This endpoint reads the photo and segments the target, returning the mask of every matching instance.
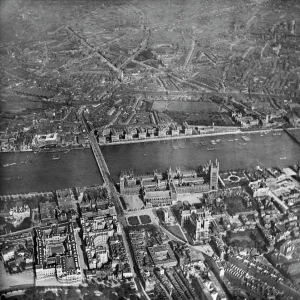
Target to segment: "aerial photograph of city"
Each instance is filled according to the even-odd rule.
[[[300,0],[0,0],[0,300],[270,300],[300,300]]]

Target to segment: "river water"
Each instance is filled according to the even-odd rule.
[[[54,153],[40,153],[34,154],[33,152],[11,153],[2,153],[0,156],[1,160],[0,169],[0,194],[12,194],[37,191],[49,191],[62,188],[78,186],[98,185],[103,183],[98,167],[91,149],[82,149],[80,150],[73,150],[67,153],[62,152]],[[61,159],[53,160],[53,155],[59,155]],[[2,166],[8,163],[16,163],[15,165],[4,167]]]
[[[249,134],[224,135],[199,138],[192,138],[169,141],[149,142],[133,144],[106,146],[102,148],[103,153],[112,176],[117,181],[121,170],[133,170],[135,174],[143,174],[146,172],[151,172],[156,169],[159,171],[165,171],[170,167],[180,167],[186,169],[196,168],[207,163],[210,159],[215,161],[216,157],[220,162],[220,167],[221,171],[225,171],[234,169],[249,168],[260,166],[288,166],[297,163],[300,158],[300,145],[295,142],[289,135],[282,131],[280,135],[274,135],[271,133],[261,136],[261,133]],[[242,136],[248,136],[252,141],[246,142],[242,140]],[[211,140],[221,139],[221,141],[215,145],[211,145]],[[209,144],[206,146],[200,146],[196,148],[201,140]],[[176,150],[173,149],[176,148],[179,142],[180,148]],[[228,140],[239,139],[236,141],[228,141]]]
[[[220,162],[220,167],[222,171],[260,166],[288,166],[297,163],[300,159],[300,145],[283,131],[280,136],[269,133],[263,136],[259,133],[252,134],[220,135],[220,136],[163,141],[145,142],[133,144],[102,146],[102,151],[114,180],[118,183],[118,176],[122,170],[132,170],[137,174],[152,172],[155,168],[159,171],[165,171],[169,166],[187,169],[195,168],[217,158]],[[0,155],[1,160],[0,173],[0,194],[8,194],[37,191],[46,191],[68,187],[93,185],[103,183],[91,149],[83,150],[73,150],[67,153],[60,152],[60,160],[52,160],[53,153],[4,153]],[[250,137],[251,141],[246,142],[241,139],[243,135]],[[16,165],[5,167],[1,165],[15,161]],[[196,147],[200,141],[204,141],[208,145]],[[212,145],[211,140],[221,139],[219,143]],[[23,165],[21,161],[29,161]],[[237,141],[227,141],[237,139]]]

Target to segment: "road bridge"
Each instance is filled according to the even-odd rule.
[[[285,128],[284,130],[296,143],[300,145],[300,138],[297,137],[292,131]]]
[[[123,215],[123,208],[119,196],[112,179],[108,168],[98,143],[94,134],[90,129],[85,118],[83,114],[85,107],[80,107],[79,112],[82,122],[88,134],[89,141],[97,163],[104,182],[104,184],[107,189],[108,193],[115,205],[117,216],[122,234],[125,248],[128,256],[132,274],[135,276],[134,266],[133,262],[133,258],[131,254],[128,242],[123,227],[127,225],[125,217]]]

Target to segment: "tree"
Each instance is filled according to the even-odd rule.
[[[47,300],[56,300],[56,294],[55,294],[51,291],[47,291],[44,295],[44,299]]]
[[[80,297],[77,292],[76,292],[74,288],[69,288],[68,291],[67,298],[66,296],[67,300],[74,300],[72,299],[76,300],[79,300],[80,298]]]

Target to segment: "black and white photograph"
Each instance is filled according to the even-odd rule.
[[[300,0],[0,0],[0,300],[300,300]]]

